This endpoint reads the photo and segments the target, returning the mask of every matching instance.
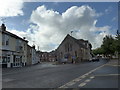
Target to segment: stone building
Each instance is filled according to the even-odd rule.
[[[86,40],[80,39],[76,39],[68,34],[56,50],[57,58],[58,61],[60,62],[64,62],[64,61],[68,62],[72,62],[73,60],[77,62],[80,62],[88,60],[92,58],[91,51],[92,45]]]

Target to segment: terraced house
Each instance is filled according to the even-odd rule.
[[[92,46],[89,42],[89,41],[81,39],[77,39],[73,37],[68,34],[56,50],[57,54],[57,60],[60,62],[66,62],[64,61],[68,62],[72,62],[73,60],[77,62],[80,62],[88,60],[92,58],[91,51]]]
[[[0,62],[1,62],[3,67],[21,67],[26,65],[27,55],[27,45],[28,41],[22,38],[18,37],[18,36],[7,31],[6,28],[5,24],[1,24],[3,25],[0,27],[0,37],[2,42],[1,42],[2,44],[0,45],[0,49],[2,52],[2,54],[0,54]]]

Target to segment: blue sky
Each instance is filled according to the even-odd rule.
[[[117,25],[118,22],[116,18],[116,20],[111,20],[115,17],[117,18],[118,7],[117,3],[118,4],[117,2],[91,2],[87,3],[89,2],[82,3],[82,2],[57,2],[59,3],[51,2],[52,3],[46,2],[47,3],[41,2],[25,2],[24,5],[23,10],[24,14],[23,16],[19,16],[6,18],[6,22],[7,26],[11,29],[14,29],[12,28],[19,30],[26,30],[28,28],[29,24],[29,19],[32,12],[34,10],[39,6],[44,5],[49,9],[52,9],[56,11],[59,11],[60,13],[65,12],[65,9],[66,11],[69,7],[74,6],[88,5],[94,9],[95,9],[97,13],[104,13],[104,15],[103,16],[98,18],[98,23],[95,25],[100,26],[108,25],[113,27],[112,28],[116,30],[118,26]],[[108,13],[105,13],[106,8],[107,9],[109,9]]]
[[[33,12],[34,11],[39,7],[43,5],[44,5],[47,10],[51,10],[59,12],[60,15],[62,15],[64,11],[65,12],[70,8],[74,6],[75,6],[79,7],[84,6],[86,5],[95,10],[95,14],[96,13],[100,15],[98,17],[94,17],[95,20],[97,20],[97,24],[96,22],[95,27],[99,28],[100,26],[101,28],[107,26],[111,27],[109,29],[109,34],[111,34],[115,35],[116,31],[118,27],[118,20],[117,22],[118,14],[118,3],[116,2],[44,2],[46,3],[42,2],[25,2],[21,3],[23,4],[20,10],[23,12],[23,16],[22,13],[20,16],[19,13],[15,16],[6,16],[8,17],[4,16],[5,17],[6,17],[5,23],[8,29],[11,30],[16,30],[22,32],[20,31],[26,32],[30,26],[30,25],[37,26],[37,24],[40,24],[38,23],[30,22]],[[55,48],[56,43],[49,43],[50,47],[52,44],[53,46],[51,49]],[[95,31],[96,34],[98,34],[102,32],[102,30],[100,31]],[[36,44],[39,46],[39,44],[37,43]],[[35,41],[37,42],[37,40]],[[41,22],[40,23],[41,25]],[[57,44],[58,46],[58,43]],[[41,48],[42,50],[42,47]]]

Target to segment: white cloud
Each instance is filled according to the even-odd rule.
[[[110,28],[109,26],[97,27],[96,28],[96,23],[98,22],[97,18],[99,15],[95,10],[90,7],[86,5],[80,6],[82,7],[74,6],[73,6],[69,8],[64,12],[61,14],[57,11],[47,9],[44,5],[43,6],[39,6],[37,9],[32,12],[30,19],[31,23],[33,23],[36,25],[31,24],[27,32],[24,33],[18,33],[24,36],[25,34],[30,42],[29,43],[29,44],[33,45],[33,41],[35,41],[35,44],[40,47],[40,50],[45,51],[49,51],[56,48],[62,41],[67,34],[71,34],[69,33],[73,30],[77,31],[76,30],[79,32],[73,32],[73,36],[79,39],[82,39],[89,40],[89,42],[91,42],[93,46],[93,48],[99,47],[101,44],[104,36],[108,34],[109,34],[109,30]],[[26,34],[25,33],[27,33],[27,36]]]
[[[17,35],[17,36],[22,37],[20,38],[26,37],[27,33],[22,31],[16,30],[7,30],[10,32]]]
[[[0,17],[9,17],[14,16],[23,15],[24,14],[22,10],[23,6],[23,0],[0,0]]]
[[[111,21],[113,22],[118,20],[117,17],[113,17]]]

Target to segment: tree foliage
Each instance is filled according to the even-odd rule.
[[[116,41],[115,44],[116,42],[116,47],[115,45],[116,48],[116,52],[117,50],[120,54],[120,33],[117,29]]]
[[[115,43],[116,45],[115,41],[117,41],[110,35],[106,36],[103,38],[103,44],[101,46],[102,50],[103,48],[103,53],[106,55],[110,54],[114,54],[115,50],[115,45],[116,47]]]
[[[99,54],[103,54],[103,49],[102,48],[99,48],[92,50],[92,53],[95,55]]]
[[[115,38],[114,38],[110,35],[108,35],[103,38],[103,42],[100,48],[95,49],[92,51],[94,55],[101,54],[103,54],[107,56],[108,55],[113,55],[116,53],[114,52],[119,52],[120,54],[120,33],[117,29],[117,33]]]

